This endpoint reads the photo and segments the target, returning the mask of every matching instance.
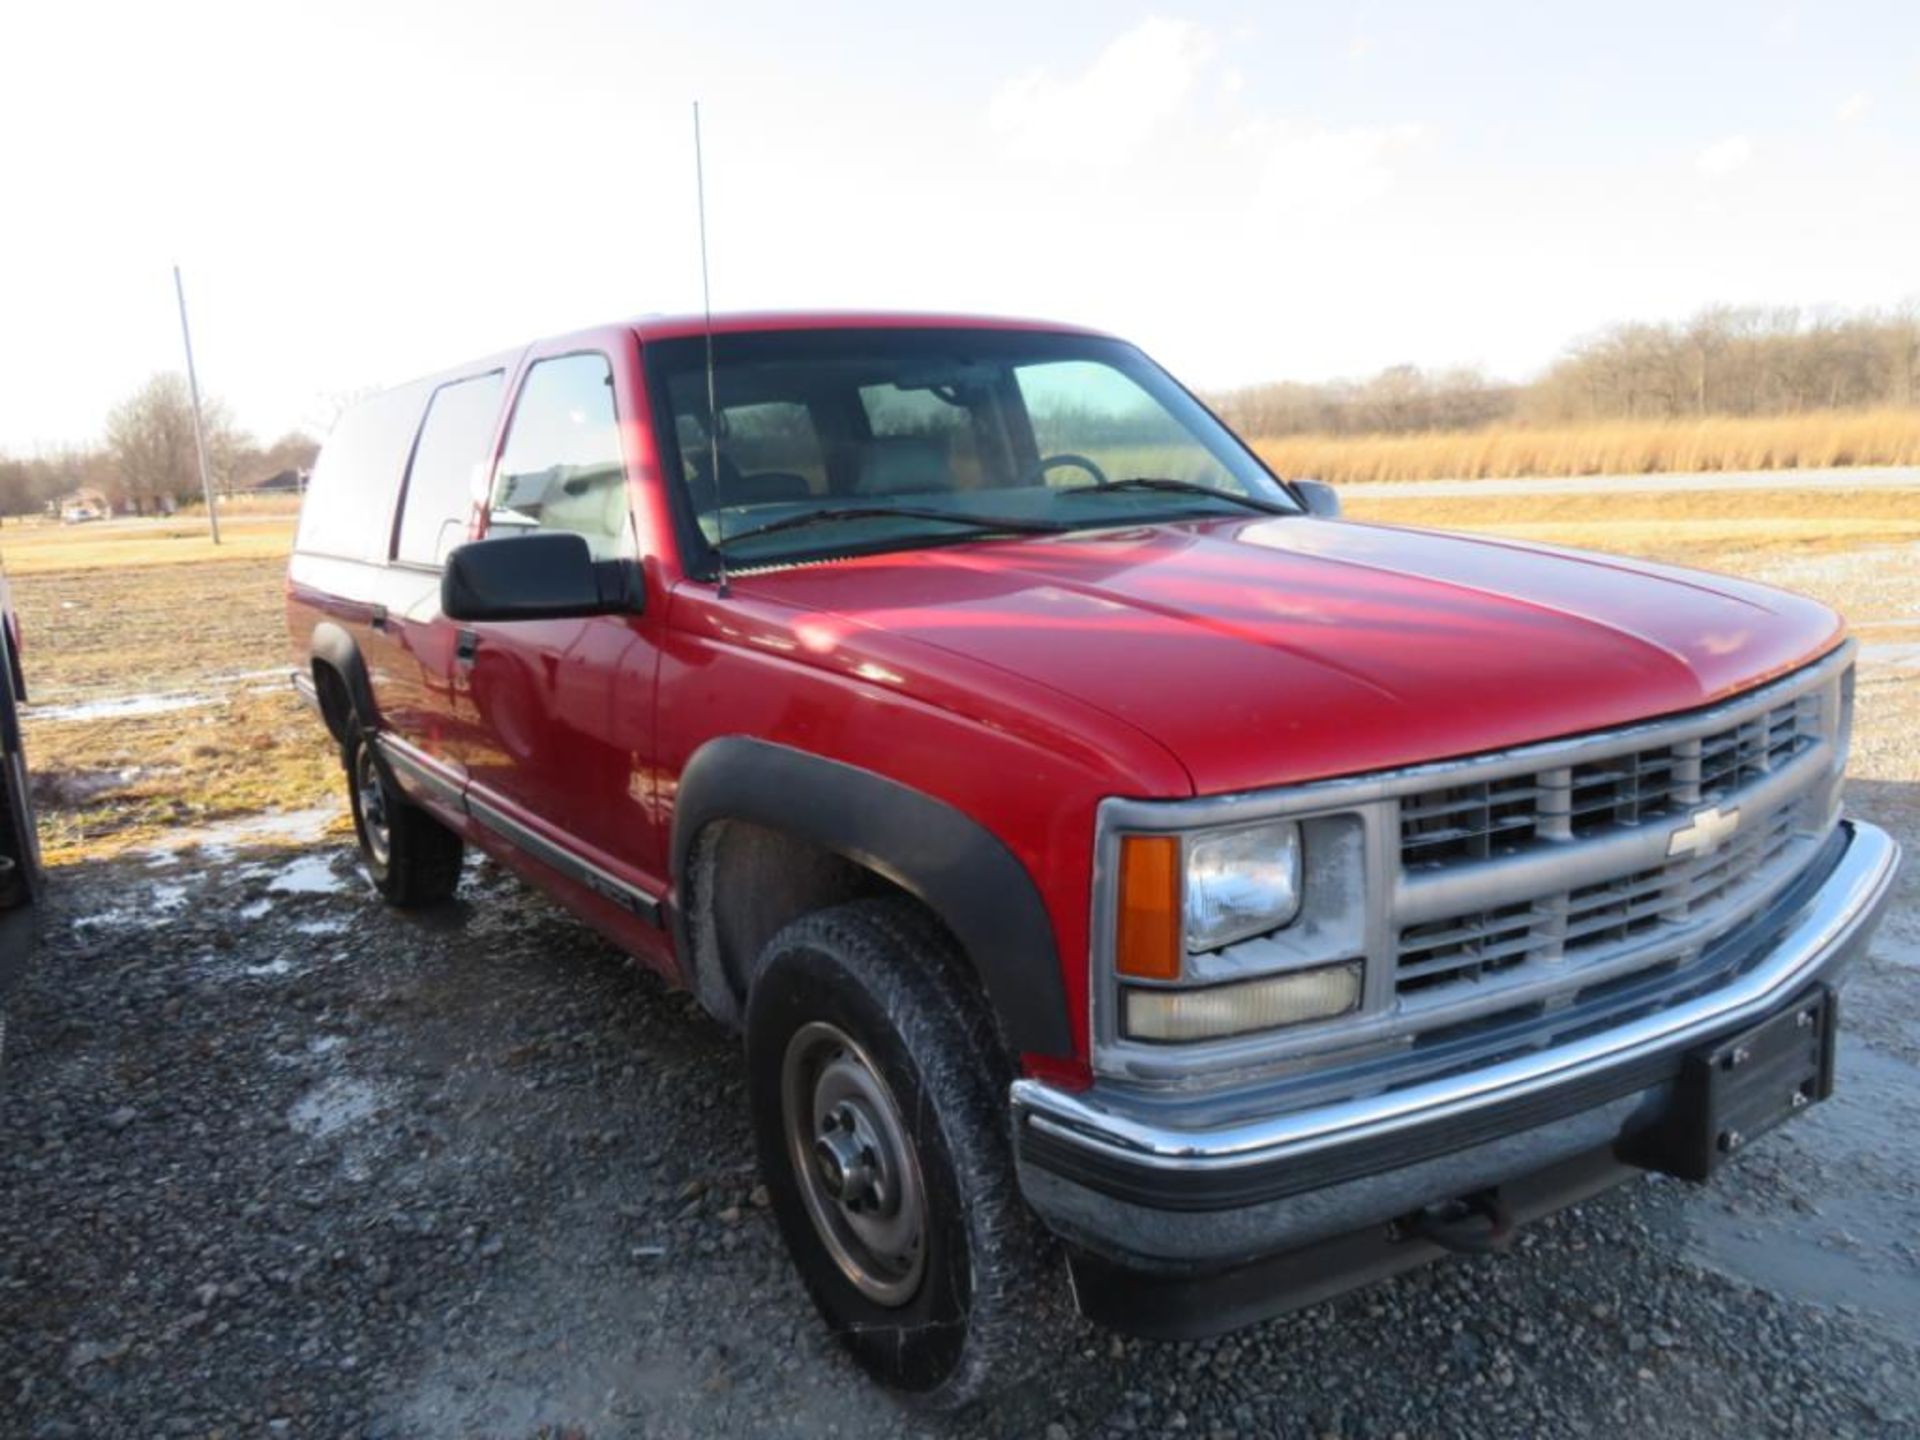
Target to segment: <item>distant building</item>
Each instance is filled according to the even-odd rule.
[[[112,515],[112,507],[104,492],[92,487],[84,487],[57,499],[56,504],[59,516],[63,523],[70,524],[109,519]]]
[[[300,494],[304,492],[308,475],[306,471],[290,467],[279,471],[249,487],[249,493],[260,494]]]

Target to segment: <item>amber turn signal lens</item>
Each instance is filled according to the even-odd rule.
[[[1120,974],[1139,979],[1174,981],[1180,977],[1182,912],[1180,842],[1174,836],[1123,836],[1120,855],[1119,911],[1117,928],[1116,965]]]

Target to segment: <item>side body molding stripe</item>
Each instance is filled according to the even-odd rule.
[[[623,881],[574,852],[523,825],[481,797],[468,792],[467,810],[476,822],[515,845],[521,851],[624,910],[657,927],[663,922],[660,900]]]
[[[686,764],[679,780],[670,847],[676,895],[685,895],[693,844],[707,825],[728,819],[756,824],[803,839],[868,867],[926,903],[957,937],[975,967],[1008,1045],[1016,1053],[1070,1056],[1075,1048],[1050,917],[1026,868],[1000,840],[958,809],[867,770],[744,736],[708,741]],[[677,939],[682,956],[692,954],[682,914]]]
[[[463,785],[429,757],[389,733],[374,734],[374,744],[380,759],[395,771],[425,790],[439,803],[459,813],[468,813],[468,807]]]
[[[660,900],[613,875],[577,853],[519,822],[483,796],[474,793],[424,754],[388,733],[376,736],[376,747],[382,760],[449,809],[465,815],[536,860],[655,927],[664,923]]]

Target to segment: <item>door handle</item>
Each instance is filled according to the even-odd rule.
[[[371,608],[370,624],[374,630],[385,631],[387,627],[389,616],[388,608],[382,604],[374,604]]]
[[[478,633],[470,629],[463,629],[457,632],[455,654],[457,662],[463,665],[470,665],[474,663],[479,641]]]

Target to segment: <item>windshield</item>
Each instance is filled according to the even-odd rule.
[[[679,474],[684,505],[706,550],[722,545],[731,563],[748,564],[946,543],[999,530],[1026,533],[1299,508],[1238,440],[1140,352],[1120,342],[1094,337],[998,330],[857,329],[716,334],[711,421],[703,336],[651,342],[646,356],[670,472]]]

